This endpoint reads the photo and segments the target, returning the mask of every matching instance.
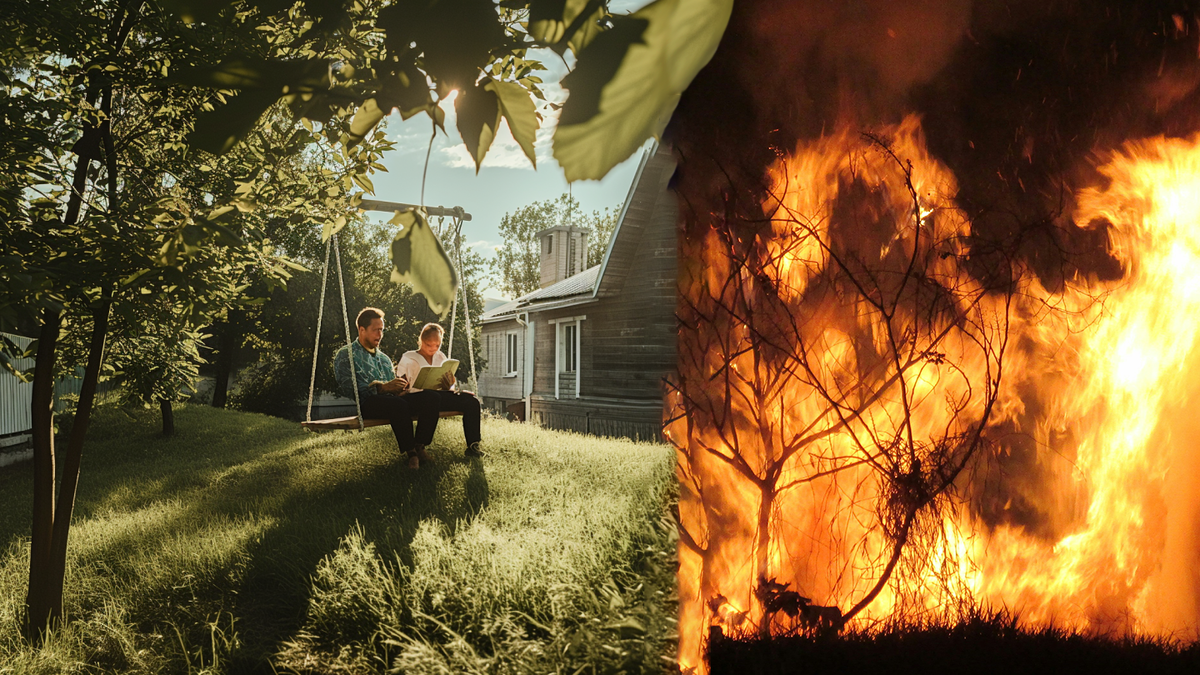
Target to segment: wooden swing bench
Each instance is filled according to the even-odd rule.
[[[357,416],[344,417],[300,422],[303,428],[315,432],[325,432],[336,431],[355,432],[360,430]],[[391,421],[384,419],[363,419],[362,424],[363,429],[378,426],[389,425]],[[446,411],[439,414],[440,418],[454,417],[461,416],[461,412],[453,411]],[[413,422],[417,421],[414,416]]]
[[[337,234],[333,233],[326,241],[326,251],[322,275],[322,282],[313,355],[313,361],[308,402],[307,419],[300,423],[304,429],[318,433],[336,431],[355,432],[378,426],[391,425],[389,420],[376,418],[359,420],[359,415],[319,420],[311,420],[312,407],[315,389],[321,328],[325,306],[325,298],[330,268],[330,255],[332,250],[336,266],[348,348],[355,338],[351,331],[338,244]],[[458,243],[462,222],[471,220],[471,215],[464,212],[461,207],[446,209],[442,207],[428,207],[426,212],[441,217],[450,216],[454,218],[454,239]],[[363,200],[361,207],[365,210],[399,211],[415,207],[409,204]],[[454,331],[458,301],[456,289],[452,313],[450,351],[452,355]],[[464,315],[466,319],[468,336],[471,332],[469,308],[465,303],[466,291],[465,285],[462,289],[464,300]],[[455,270],[461,279],[461,250],[456,250]],[[439,412],[439,418],[457,417],[463,414],[457,411]],[[471,370],[474,374],[474,354],[472,345],[468,339],[471,362]],[[350,363],[352,381],[356,380],[353,357]],[[361,416],[361,405],[356,393],[355,402],[357,412]]]

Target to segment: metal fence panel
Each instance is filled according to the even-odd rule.
[[[0,437],[16,434],[27,433],[31,428],[31,409],[32,383],[23,383],[6,371],[0,371]],[[34,341],[30,338],[5,333],[1,334],[23,349],[28,347]],[[22,370],[31,368],[34,363],[33,359],[14,359],[14,365]]]

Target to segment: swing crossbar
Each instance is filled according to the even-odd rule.
[[[387,201],[363,199],[360,203],[359,208],[366,211],[375,211],[388,212],[405,211],[417,208],[423,208],[417,205]],[[473,220],[471,214],[465,212],[461,206],[452,207],[432,206],[423,207],[428,215],[434,217],[452,217],[467,221]]]
[[[354,416],[301,422],[301,426],[307,430],[316,432],[341,431],[359,431],[358,417]],[[377,419],[363,419],[363,429],[391,424],[389,420],[376,418]],[[443,418],[460,416],[461,412],[453,411],[440,412],[439,417]]]

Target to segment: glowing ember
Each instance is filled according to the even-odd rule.
[[[681,663],[702,670],[703,641],[710,636],[840,629],[842,618],[860,628],[881,620],[953,619],[967,607],[1008,607],[1026,621],[1106,633],[1179,631],[1196,627],[1196,518],[1200,497],[1189,483],[1200,462],[1191,444],[1200,424],[1186,409],[1200,391],[1200,378],[1191,377],[1200,322],[1200,141],[1153,139],[1129,143],[1099,166],[1104,185],[1074,194],[1072,220],[1082,227],[1107,227],[1126,274],[1117,282],[1075,277],[1051,293],[1021,261],[1022,231],[985,242],[955,205],[956,181],[926,150],[917,117],[865,137],[846,128],[802,145],[774,164],[761,222],[752,234],[724,226],[727,214],[710,213],[707,235],[682,242],[680,380],[670,399],[668,436],[679,447],[680,515]]]

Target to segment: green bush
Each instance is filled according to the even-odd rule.
[[[229,396],[229,406],[237,410],[266,414],[278,417],[290,417],[307,396],[309,387],[311,360],[306,360],[296,353],[290,358],[276,354],[267,354],[240,374],[236,389]]]

